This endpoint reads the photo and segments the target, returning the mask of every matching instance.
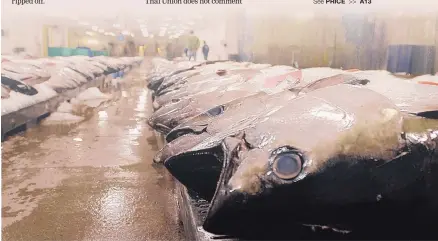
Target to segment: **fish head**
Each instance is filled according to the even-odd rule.
[[[165,78],[165,76],[155,76],[151,77],[148,81],[148,83],[147,87],[152,90],[156,91],[164,80]]]
[[[158,91],[162,91],[162,90],[171,86],[178,82],[186,80],[186,79],[200,74],[200,71],[196,70],[188,70],[190,71],[182,72],[181,73],[171,76],[170,76],[164,79],[158,90]]]
[[[190,190],[194,192],[201,197],[210,201],[213,196],[217,182],[219,178],[222,167],[222,154],[220,145],[211,145],[205,148],[199,149],[193,148],[211,136],[208,133],[204,132],[200,134],[187,134],[167,144],[159,154],[157,161],[163,162],[165,167],[176,179]]]
[[[186,165],[190,166],[190,181],[180,181],[188,188],[193,190],[201,196],[208,200],[212,198],[222,167],[222,156],[224,152],[221,148],[221,144],[224,139],[229,136],[234,136],[242,130],[250,127],[258,120],[257,117],[263,113],[274,113],[265,109],[271,106],[279,107],[295,96],[293,93],[285,92],[273,96],[264,94],[254,95],[239,100],[235,100],[221,106],[216,107],[198,116],[197,117],[174,129],[168,134],[167,139],[173,143],[182,142],[190,142],[190,145],[185,145],[186,150],[179,147],[179,152],[170,157],[165,160],[165,165],[170,172],[179,180],[187,179],[186,173],[181,172],[181,165]],[[210,177],[209,182],[204,181],[206,176]],[[203,188],[198,188],[200,184]]]
[[[161,107],[157,110],[149,117],[147,121],[148,125],[155,129],[161,133],[166,134],[172,129],[177,122],[178,118],[182,118],[181,115],[176,115],[177,112],[181,112],[181,110],[187,109],[187,108],[193,100],[190,98],[185,98],[181,99],[178,99],[173,102]]]
[[[218,105],[198,115],[179,125],[170,131],[166,136],[166,141],[171,142],[176,139],[187,134],[199,134],[206,131],[208,125],[214,118],[222,115],[225,111],[226,105]]]
[[[337,213],[340,207],[352,207],[363,202],[377,202],[376,197],[383,192],[385,185],[374,187],[373,168],[396,157],[401,147],[400,136],[402,132],[402,116],[396,106],[383,96],[363,88],[347,85],[337,85],[317,90],[294,100],[264,120],[234,136],[226,137],[222,143],[223,155],[223,166],[217,187],[204,226],[205,230],[216,234],[239,233],[239,223],[251,223],[252,229],[258,226],[262,228],[282,223],[289,223],[328,225],[337,225],[343,219]],[[352,96],[362,101],[349,101]]]

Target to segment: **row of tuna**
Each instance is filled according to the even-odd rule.
[[[140,64],[143,58],[139,57],[135,57],[115,58],[103,56],[94,57],[80,56],[31,59],[19,58],[12,56],[2,56],[2,76],[1,80],[2,88],[1,96],[2,100],[2,115],[4,115],[41,102],[48,100],[65,91],[76,88],[92,80],[99,78],[104,78],[113,74],[115,78],[127,68]]]
[[[154,67],[148,79],[148,86],[153,92],[153,113],[148,120],[149,125],[165,136],[166,144],[154,158],[154,162],[163,163],[168,170],[181,184],[210,203],[203,227],[209,233],[261,239],[266,234],[270,240],[276,236],[287,239],[310,238],[315,227],[323,227],[346,238],[377,238],[438,237],[435,225],[438,219],[438,85],[422,84],[398,78],[385,71],[348,71],[326,68],[297,69],[289,66],[274,66],[263,64],[224,62],[192,63],[188,62],[174,63],[159,59],[153,59]]]

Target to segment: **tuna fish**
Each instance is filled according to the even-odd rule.
[[[293,100],[289,104],[235,136],[229,136],[222,142],[223,156],[223,165],[220,177],[204,226],[205,230],[217,234],[235,234],[250,233],[240,224],[244,223],[252,230],[275,230],[289,233],[293,230],[283,228],[299,225],[316,225],[351,231],[376,237],[390,233],[395,237],[401,237],[411,230],[434,232],[430,223],[436,223],[438,215],[438,177],[435,173],[438,167],[438,121],[405,114],[389,99],[369,89],[346,85],[337,85],[314,91]],[[353,95],[357,101],[350,101]]]
[[[159,129],[165,133],[180,124],[186,120],[204,112],[217,105],[220,105],[231,101],[237,99],[253,95],[261,91],[271,92],[275,93],[294,86],[299,83],[300,75],[300,71],[294,69],[292,70],[272,70],[276,73],[279,72],[277,75],[262,73],[246,81],[240,75],[234,75],[227,79],[221,79],[222,85],[219,87],[215,87],[205,90],[200,94],[190,97],[190,100],[184,99],[180,101],[177,100],[173,103],[160,109],[151,116],[149,123],[152,127],[159,126]]]
[[[182,183],[199,194],[199,195],[208,200],[212,197],[217,179],[211,183],[205,182],[199,183],[197,177],[197,172],[208,172],[208,174],[200,173],[203,177],[208,175],[218,177],[221,165],[221,161],[210,157],[207,153],[217,151],[218,147],[225,137],[237,134],[241,131],[254,125],[279,109],[286,105],[298,95],[318,89],[333,85],[344,83],[356,84],[359,83],[363,84],[366,80],[359,81],[347,75],[338,75],[319,80],[303,86],[303,88],[292,91],[283,91],[277,94],[270,95],[262,92],[243,99],[238,99],[229,103],[217,106],[179,126],[171,131],[166,137],[167,144],[154,158],[154,162],[164,162],[169,171]],[[192,148],[199,150],[205,148],[206,155],[193,155]],[[182,166],[191,167],[196,165],[203,165],[196,169],[187,169]],[[207,157],[208,161],[202,162],[203,157]],[[209,167],[215,167],[210,170]]]

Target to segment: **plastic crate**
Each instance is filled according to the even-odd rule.
[[[73,49],[69,48],[55,47],[49,47],[48,50],[48,56],[52,57],[57,56],[71,56],[73,53]]]

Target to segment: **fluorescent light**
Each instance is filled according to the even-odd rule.
[[[113,24],[113,27],[118,28],[120,28],[120,24]]]
[[[98,31],[99,27],[98,29],[98,26],[92,26],[92,30],[94,31]]]
[[[93,36],[93,33],[90,31],[86,31],[85,33],[86,35]]]
[[[130,32],[126,30],[125,30],[121,32],[123,33],[121,34],[126,35],[130,35]]]

